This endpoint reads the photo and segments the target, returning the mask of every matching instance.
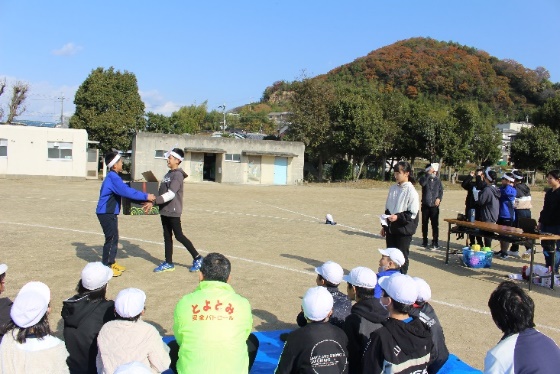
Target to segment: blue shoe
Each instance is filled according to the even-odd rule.
[[[153,270],[156,273],[172,271],[176,270],[175,269],[174,264],[165,262],[162,262],[160,265]]]
[[[194,260],[192,265],[189,270],[191,272],[195,272],[200,270],[202,264],[203,258],[201,255],[199,258]]]

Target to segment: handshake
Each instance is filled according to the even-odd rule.
[[[148,196],[148,198],[146,202],[142,204],[142,208],[145,214],[148,214],[152,208],[156,200],[156,196],[153,194],[149,193]]]

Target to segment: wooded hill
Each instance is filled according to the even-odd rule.
[[[405,40],[381,48],[316,78],[336,83],[371,86],[381,93],[399,91],[411,99],[420,98],[448,103],[460,101],[478,101],[479,105],[487,106],[499,117],[510,120],[523,120],[548,99],[555,96],[560,87],[558,83],[554,84],[549,80],[550,75],[545,68],[539,67],[534,70],[526,68],[514,60],[501,60],[484,51],[454,43],[419,37]],[[286,93],[290,91],[291,82],[277,82],[265,90],[262,101],[281,105],[286,104]]]

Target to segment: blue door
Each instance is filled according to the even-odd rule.
[[[277,185],[286,185],[287,183],[287,171],[288,159],[285,157],[275,157],[274,176],[274,184]]]

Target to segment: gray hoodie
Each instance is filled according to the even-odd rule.
[[[167,174],[164,177],[160,184],[159,191],[156,199],[156,203],[159,207],[160,215],[171,217],[180,217],[183,209],[183,181],[188,175],[180,168],[173,170],[169,170]]]

